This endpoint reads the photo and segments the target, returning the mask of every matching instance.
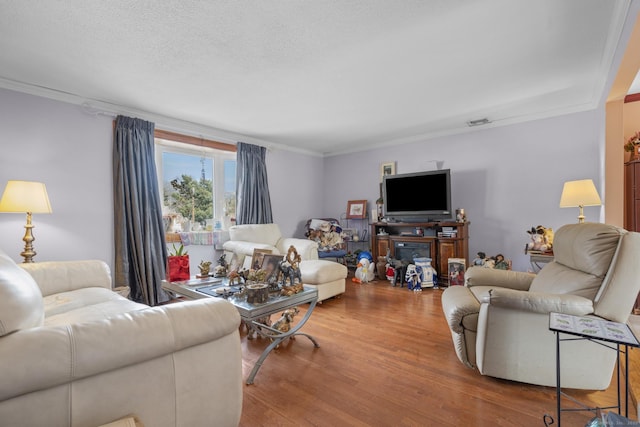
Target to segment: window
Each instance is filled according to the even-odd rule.
[[[156,130],[156,164],[163,208],[163,216],[166,222],[165,227],[167,232],[211,230],[225,222],[229,224],[235,221],[235,190],[236,152],[207,146],[212,144],[198,144],[176,141],[170,133],[168,137],[159,137],[158,133],[164,133]],[[189,139],[194,138],[177,135]],[[195,139],[196,143],[203,141]]]

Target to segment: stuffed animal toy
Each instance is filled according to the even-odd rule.
[[[321,243],[321,239],[323,234],[323,231],[319,230],[310,230],[309,233],[308,238],[311,240],[315,241],[319,244]]]
[[[359,262],[363,259],[365,258],[371,263],[375,262],[371,253],[367,251],[362,251],[358,253],[357,257],[357,261]]]
[[[531,242],[527,243],[525,247],[525,254],[532,251],[546,252],[552,250],[553,240],[554,234],[552,229],[548,228],[538,225],[536,228],[532,227],[527,232],[530,236]]]
[[[374,277],[375,272],[371,262],[370,262],[368,258],[362,257],[358,263],[354,276],[356,276],[351,280],[356,283],[366,283],[372,281]]]

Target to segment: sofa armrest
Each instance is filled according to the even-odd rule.
[[[228,359],[241,359],[239,331],[240,317],[234,306],[226,300],[208,298],[151,308],[118,315],[102,320],[75,324],[25,329],[0,338],[0,377],[4,379],[0,384],[0,401],[24,394],[53,387],[169,355],[188,348],[230,336],[235,344],[226,349]]]
[[[308,239],[292,238],[282,238],[278,241],[277,248],[282,254],[286,255],[289,247],[293,245],[296,249],[302,260],[318,260],[318,246],[317,242]]]
[[[594,313],[593,302],[587,298],[576,295],[562,294],[553,294],[523,291],[499,288],[495,288],[489,292],[488,301],[483,301],[483,303],[488,303],[492,306],[543,314],[554,312],[580,316]]]
[[[469,287],[476,286],[493,286],[503,288],[519,290],[525,291],[529,289],[532,282],[536,275],[532,273],[521,272],[517,271],[493,269],[477,266],[472,266],[465,273],[465,285]]]
[[[105,262],[97,260],[81,260],[77,261],[60,261],[29,263],[19,265],[32,276],[40,288],[44,297],[52,294],[71,291],[78,289],[90,287],[99,287],[112,289],[112,282],[111,273],[109,267]]]

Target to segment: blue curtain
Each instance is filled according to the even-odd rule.
[[[169,296],[161,289],[161,280],[165,277],[167,254],[162,217],[162,211],[155,164],[154,123],[127,117],[117,116],[114,136],[113,159],[115,247],[115,282],[117,286],[130,286],[132,300],[150,305],[155,305],[169,300]]]
[[[236,198],[237,202],[236,211],[236,224],[265,224],[273,222],[266,165],[265,159],[266,155],[266,148],[246,143],[238,142],[237,147],[236,186]]]

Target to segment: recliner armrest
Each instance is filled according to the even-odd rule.
[[[490,291],[487,301],[482,302],[493,306],[544,314],[554,312],[581,316],[594,313],[593,302],[586,298],[577,295],[541,293],[499,288],[495,288]]]
[[[531,273],[507,270],[500,270],[476,266],[472,266],[465,273],[465,286],[471,287],[474,286],[494,286],[508,289],[521,290],[525,291],[529,289],[532,282],[536,275]]]

